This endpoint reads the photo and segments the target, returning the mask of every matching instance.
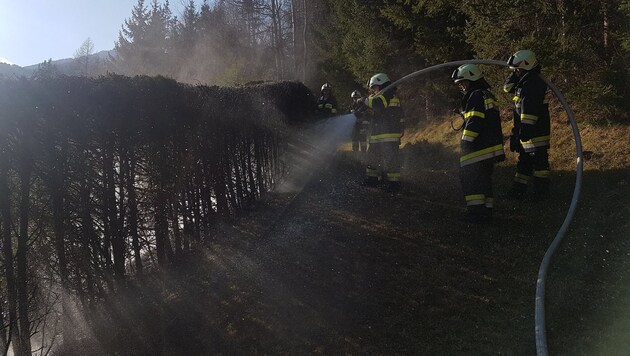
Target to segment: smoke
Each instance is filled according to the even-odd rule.
[[[314,173],[324,168],[331,159],[341,144],[350,139],[352,128],[356,119],[353,113],[329,118],[319,122],[310,127],[295,132],[293,138],[288,145],[286,164],[287,175],[283,182],[275,190],[280,193],[299,193],[310,180]]]

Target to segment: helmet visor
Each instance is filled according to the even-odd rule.
[[[455,83],[459,83],[460,81],[464,80],[464,77],[459,75],[459,68],[458,68],[453,71],[451,78]]]

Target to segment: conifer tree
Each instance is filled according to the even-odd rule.
[[[173,76],[173,65],[176,65],[177,57],[174,46],[174,35],[177,23],[177,19],[173,17],[170,9],[168,0],[162,5],[157,0],[153,0],[149,14],[147,30],[147,56],[145,60],[147,64],[147,74],[153,75],[160,74],[168,76]]]
[[[126,20],[119,34],[119,40],[115,43],[116,56],[114,63],[118,72],[124,74],[137,74],[142,72],[143,66],[143,61],[147,47],[147,32],[149,17],[148,10],[144,0],[138,0],[137,4],[133,7],[131,18]]]
[[[52,58],[39,64],[38,65],[38,69],[34,72],[33,77],[35,79],[48,79],[53,78],[59,75],[59,71],[56,65],[52,63]]]

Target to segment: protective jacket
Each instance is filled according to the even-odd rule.
[[[331,95],[325,96],[321,95],[317,102],[317,110],[322,114],[327,116],[331,116],[337,114],[337,102],[335,98]]]
[[[546,95],[548,88],[545,82],[536,71],[532,70],[525,73],[516,84],[508,91],[514,93],[513,101],[515,105],[514,112],[514,125],[513,134],[517,135],[525,152],[533,152],[538,148],[549,148],[550,144],[550,117]]]
[[[505,160],[505,155],[503,147],[503,137],[501,127],[499,111],[496,107],[496,98],[484,87],[471,88],[465,95],[462,102],[463,113],[465,121],[463,132],[460,143],[461,149],[460,165],[461,167],[485,160],[500,161]]]
[[[363,101],[356,101],[349,107],[348,111],[354,114],[356,119],[353,128],[352,136],[353,142],[353,151],[354,149],[354,142],[359,141],[367,141],[367,135],[369,128],[369,118],[367,114],[367,107]]]
[[[464,195],[466,202],[469,221],[477,223],[491,217],[494,203],[492,187],[492,177],[494,162],[504,160],[503,138],[499,112],[496,106],[496,99],[488,90],[489,86],[485,80],[472,81],[469,89],[463,97],[462,110],[465,120],[460,145],[461,149],[460,166],[460,178]]]
[[[370,96],[367,100],[367,104],[368,108],[372,109],[374,113],[370,139],[370,143],[391,142],[396,142],[400,143],[400,139],[403,131],[403,115],[400,100],[392,90],[376,96]]]
[[[390,188],[394,190],[399,188],[400,174],[400,169],[399,146],[403,131],[403,116],[400,99],[396,95],[393,89],[382,94],[371,96],[366,100],[366,106],[373,111],[371,123],[368,152],[368,165],[366,168],[366,179],[382,179],[390,183]]]

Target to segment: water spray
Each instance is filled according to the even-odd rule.
[[[546,332],[545,311],[545,303],[544,305],[546,277],[552,256],[566,233],[569,225],[573,218],[577,205],[581,189],[583,172],[583,154],[579,130],[574,115],[565,98],[555,85],[546,79],[543,78],[563,107],[570,121],[572,128],[576,145],[577,164],[576,171],[576,181],[571,203],[566,216],[561,226],[547,250],[540,265],[536,285],[535,310],[535,331],[537,356],[548,356]],[[409,74],[395,81],[378,93],[382,94],[397,85],[418,76],[425,74],[447,67],[459,66],[465,64],[474,64],[495,65],[507,67],[507,62],[495,60],[461,60],[435,65]]]
[[[350,135],[356,119],[354,114],[343,114],[324,119],[298,133],[296,131],[293,142],[290,144],[289,157],[287,165],[289,170],[288,175],[285,179],[276,189],[277,192],[286,193],[300,193],[304,187],[310,180],[315,172],[320,171],[330,160],[338,148]]]

